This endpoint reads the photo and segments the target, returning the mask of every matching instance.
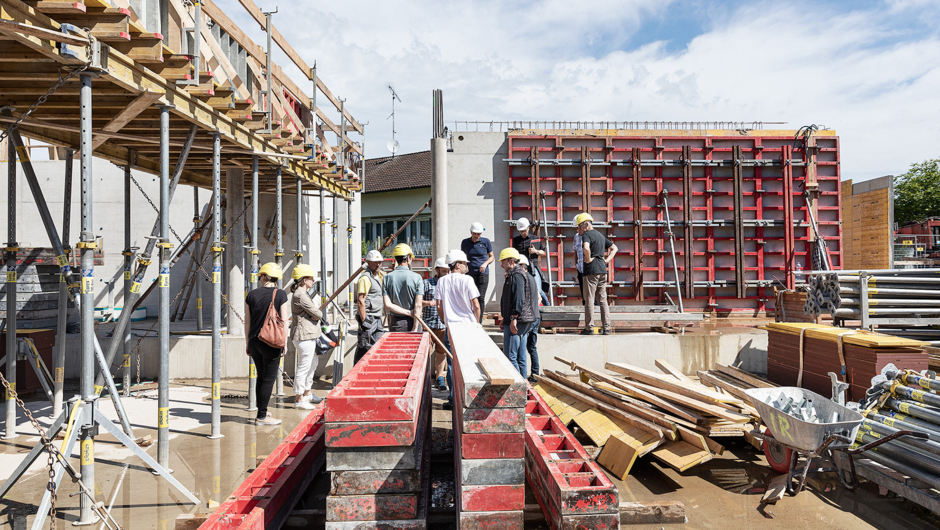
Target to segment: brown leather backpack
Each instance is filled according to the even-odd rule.
[[[274,348],[282,349],[286,347],[287,334],[285,327],[285,322],[281,317],[274,305],[275,299],[278,289],[275,289],[262,327],[259,333],[258,338],[265,343]]]

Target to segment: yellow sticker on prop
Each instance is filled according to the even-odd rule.
[[[197,309],[202,309],[202,300],[201,298],[197,298],[196,303],[197,301]]]
[[[213,484],[213,493],[217,494],[220,493],[220,477],[218,476],[214,476],[212,480]]]
[[[249,367],[249,378],[257,378],[257,373],[256,366],[252,362]]]
[[[160,274],[159,276],[159,280],[158,287],[161,288],[169,288],[170,284],[169,278],[169,274]]]
[[[141,284],[142,283],[134,281],[136,282],[133,282],[130,288],[130,293],[135,294],[139,293],[141,285]]]
[[[60,283],[64,283],[66,282],[65,275],[60,273],[59,276],[59,281]]]
[[[257,456],[257,452],[256,449],[257,445],[256,442],[252,442],[251,444],[250,442],[250,455],[253,460]]]
[[[23,161],[30,161],[29,150],[24,146],[17,146],[16,151],[20,160]]]
[[[909,404],[905,403],[900,403],[898,407],[902,413],[909,413]]]
[[[125,281],[129,281],[132,279],[132,275],[131,271],[124,271],[124,279]]]
[[[891,418],[885,418],[882,420],[884,424],[889,426],[894,427],[895,424],[895,420]]]
[[[212,400],[216,400],[220,399],[220,383],[212,383]]]
[[[130,367],[130,354],[124,354],[124,358],[123,367],[128,368]]]
[[[348,238],[348,244],[351,245],[352,243],[352,238]]]
[[[56,368],[55,369],[55,381],[56,383],[60,383],[64,382],[64,368],[58,367]]]
[[[256,273],[251,273],[250,278],[250,283],[255,284],[258,282],[258,274]]]
[[[168,407],[159,407],[158,410],[158,428],[168,428]]]
[[[68,266],[68,259],[66,255],[63,254],[61,255],[56,256],[56,261],[58,266],[61,268]]]
[[[81,465],[88,465],[93,464],[94,460],[94,449],[93,440],[89,438],[81,441]]]
[[[99,395],[103,392],[104,388],[104,386],[102,385],[96,385],[95,384],[94,389],[95,394]]]
[[[215,284],[220,282],[220,273],[218,272],[212,272],[212,276],[211,283]]]
[[[16,283],[17,281],[17,272],[15,271],[7,271],[6,276],[6,282],[9,283]]]
[[[83,277],[81,283],[81,294],[94,294],[94,277]]]
[[[923,402],[924,398],[925,392],[920,390],[913,390],[911,393],[911,397],[916,401],[918,401]]]
[[[9,382],[9,388],[7,389],[6,396],[7,399],[15,399],[14,396],[16,389],[16,382]]]

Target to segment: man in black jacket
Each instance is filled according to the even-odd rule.
[[[537,301],[532,295],[532,290],[528,273],[519,264],[521,256],[514,248],[510,247],[501,251],[499,258],[501,265],[505,272],[505,280],[501,300],[501,315],[504,322],[504,329],[503,352],[524,378],[527,371],[527,355],[526,346],[528,338],[536,319]]]

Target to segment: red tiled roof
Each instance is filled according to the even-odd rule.
[[[432,163],[430,151],[423,151],[389,157],[370,159],[365,160],[365,182],[363,193],[371,193],[419,188],[431,186],[431,179]]]

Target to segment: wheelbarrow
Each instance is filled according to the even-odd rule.
[[[852,457],[902,436],[911,436],[926,439],[927,434],[910,431],[900,431],[867,444],[852,448],[859,428],[864,418],[860,413],[814,392],[796,387],[751,388],[745,391],[767,429],[763,434],[754,434],[761,440],[768,462],[775,471],[788,476],[786,491],[793,497],[803,489],[813,460],[821,456],[828,456],[832,462],[832,451],[841,451],[848,456],[851,474],[847,480],[838,468],[828,468],[821,471],[835,471],[841,483],[849,490],[853,490],[859,485]],[[804,456],[805,462],[802,470],[796,470],[800,454]],[[843,388],[834,384],[834,394],[838,390],[840,399]],[[799,479],[794,486],[795,475]]]

